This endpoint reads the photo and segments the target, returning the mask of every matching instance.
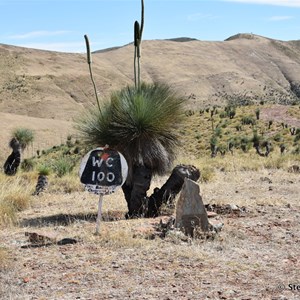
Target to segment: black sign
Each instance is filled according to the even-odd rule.
[[[121,161],[120,154],[116,151],[111,149],[103,148],[98,148],[93,150],[88,153],[88,157],[83,161],[81,168],[81,175],[80,179],[83,184],[90,185],[107,187],[114,186],[119,186],[123,184],[123,179]]]

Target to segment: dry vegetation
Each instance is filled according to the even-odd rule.
[[[163,226],[174,213],[174,209],[163,208],[163,216],[155,219],[124,220],[127,209],[121,190],[113,195],[104,197],[103,216],[100,236],[94,236],[98,197],[84,192],[78,177],[79,159],[87,150],[71,134],[58,146],[45,149],[26,163],[33,166],[31,171],[19,171],[15,177],[0,176],[0,283],[1,299],[179,299],[299,299],[299,291],[290,289],[289,284],[298,284],[299,264],[297,244],[300,240],[299,229],[300,208],[299,204],[300,184],[299,174],[290,168],[300,164],[300,155],[293,152],[297,145],[290,131],[290,120],[299,120],[299,106],[290,107],[288,111],[283,107],[286,126],[282,126],[280,120],[275,120],[269,129],[269,117],[277,106],[259,106],[263,113],[254,126],[244,124],[238,132],[236,128],[246,114],[254,116],[258,106],[237,107],[233,119],[221,115],[225,108],[219,107],[213,117],[214,130],[212,124],[211,108],[204,111],[187,111],[185,126],[181,131],[184,152],[180,150],[177,163],[195,164],[201,171],[200,188],[204,203],[223,207],[229,204],[246,209],[241,214],[221,212],[209,221],[215,224],[224,223],[223,230],[213,239],[190,239],[173,230],[164,233]],[[223,133],[218,136],[218,143],[226,144],[229,137],[252,136],[254,128],[272,140],[274,151],[267,157],[259,157],[251,147],[246,153],[236,146],[232,155],[228,150],[224,156],[210,157],[210,140],[219,123]],[[57,241],[67,238],[77,239],[77,244],[61,245],[53,243],[43,246],[30,244],[25,232],[33,232],[47,236]],[[46,166],[51,170],[48,176],[49,184],[47,190],[38,196],[32,196],[39,171]],[[284,154],[280,154],[278,141],[274,140],[280,134],[289,148]],[[166,178],[156,178],[152,183],[151,190],[163,184]]]
[[[22,205],[30,206],[16,214],[9,222],[2,220],[0,252],[1,261],[0,282],[1,299],[187,299],[299,299],[299,291],[290,291],[288,285],[299,282],[299,262],[297,245],[300,241],[299,226],[300,209],[299,205],[300,183],[299,174],[287,172],[291,163],[299,163],[299,158],[286,156],[284,160],[277,154],[272,154],[270,158],[257,157],[255,153],[242,155],[211,158],[207,156],[196,160],[179,161],[192,163],[198,166],[206,175],[206,182],[200,183],[201,193],[205,204],[233,204],[246,207],[246,211],[242,215],[230,214],[220,214],[210,221],[214,223],[224,222],[224,229],[212,240],[191,240],[171,230],[163,239],[157,236],[153,239],[153,228],[158,227],[161,219],[164,223],[170,218],[169,214],[156,219],[125,220],[126,204],[121,191],[113,195],[104,197],[103,216],[100,236],[94,236],[98,197],[83,191],[75,172],[60,178],[51,173],[49,180],[50,184],[48,190],[39,196],[28,196],[26,203],[21,200]],[[12,179],[1,176],[1,195],[20,194],[20,184],[28,195],[32,192],[37,175],[32,172],[26,175],[22,173]],[[40,247],[25,247],[30,244],[24,233],[29,231],[45,234],[59,240],[63,238],[74,238],[79,242],[71,245],[52,245]],[[151,187],[160,186],[166,178],[156,178]],[[281,169],[276,166],[280,158],[283,160]],[[281,290],[282,283],[285,289]]]
[[[176,163],[194,164],[201,170],[200,188],[204,203],[223,207],[228,204],[245,208],[241,213],[222,212],[210,219],[210,223],[225,223],[222,231],[213,239],[191,239],[172,229],[164,235],[163,226],[175,211],[166,207],[161,218],[125,220],[126,204],[121,191],[104,198],[103,217],[100,236],[94,236],[98,197],[83,191],[78,177],[79,159],[88,150],[77,142],[72,120],[82,108],[90,105],[93,100],[93,93],[83,56],[19,48],[0,45],[0,84],[4,87],[0,92],[0,142],[1,146],[0,161],[4,161],[10,151],[7,146],[11,131],[21,125],[35,131],[36,138],[24,153],[28,166],[32,165],[32,171],[20,170],[15,177],[0,176],[0,299],[22,300],[27,299],[100,299],[254,299],[300,299],[300,286],[298,245],[300,241],[300,174],[291,167],[300,165],[299,140],[290,131],[293,127],[300,128],[300,115],[299,100],[294,106],[270,105],[270,103],[294,102],[296,96],[289,91],[288,77],[297,82],[300,71],[298,61],[299,46],[295,43],[281,42],[251,35],[239,35],[223,43],[192,41],[182,43],[171,41],[144,41],[143,77],[146,81],[163,80],[182,90],[189,100],[184,125],[180,130],[182,145]],[[132,82],[132,50],[130,45],[111,51],[106,51],[95,54],[95,70],[98,86],[105,95]],[[256,154],[251,141],[254,131],[272,143],[273,150],[268,157],[261,157]],[[48,189],[38,196],[32,196],[39,172],[45,165],[50,170]],[[50,245],[31,245],[25,232],[34,232],[51,237]],[[247,106],[237,106],[235,116],[231,118],[225,114],[225,106],[221,105],[214,108],[207,105],[208,100],[216,104],[252,104]],[[217,145],[226,154],[210,158],[212,135],[217,136]],[[150,191],[163,184],[166,178],[155,178]],[[78,243],[62,245],[57,244],[64,238],[76,239]],[[292,62],[294,69],[288,68],[289,76],[282,76],[286,65]],[[243,124],[243,118],[251,116],[256,124]],[[236,142],[232,155],[228,148],[230,139]],[[249,141],[245,152],[242,148],[241,137]],[[286,151],[280,155],[281,144],[286,144]],[[260,109],[260,119],[256,119],[256,110]],[[266,104],[258,104],[262,98]]]

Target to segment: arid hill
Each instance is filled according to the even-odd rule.
[[[285,42],[249,34],[239,34],[221,42],[209,42],[190,39],[156,40],[142,42],[142,79],[148,82],[160,80],[169,83],[189,98],[194,107],[216,102],[221,103],[227,99],[246,100],[262,100],[288,103],[300,97],[300,41]],[[0,111],[37,117],[69,120],[77,114],[83,107],[95,102],[94,95],[89,75],[85,54],[75,54],[44,51],[4,45],[0,45]],[[93,54],[93,69],[99,94],[105,96],[112,91],[133,83],[133,45],[129,44],[123,47],[108,49]]]
[[[185,38],[180,38],[168,40],[159,40],[143,41],[141,62],[142,78],[145,82],[162,81],[170,84],[188,99],[187,105],[196,109],[207,105],[218,104],[225,104],[229,99],[242,103],[246,101],[262,101],[289,104],[300,99],[300,41],[294,41],[284,42],[250,34],[239,34],[220,42],[211,42]],[[55,119],[58,125],[60,120],[70,121],[80,113],[84,107],[88,107],[95,103],[94,91],[91,82],[85,54],[76,54],[37,50],[0,44],[0,113],[7,113],[5,120],[9,120],[9,127],[21,126],[22,122],[16,122],[13,115],[21,115],[25,117],[41,118],[42,122],[52,124],[51,119]],[[93,71],[99,95],[105,97],[115,90],[133,83],[133,61],[134,51],[132,43],[125,46],[96,51],[93,55]],[[58,142],[69,129],[64,124],[56,137],[52,141]],[[0,129],[2,143],[4,136],[3,132],[7,130],[7,124],[1,116]]]

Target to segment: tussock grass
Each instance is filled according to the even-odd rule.
[[[207,182],[213,180],[214,176],[214,170],[218,170],[226,172],[249,171],[256,171],[266,169],[279,169],[288,170],[289,167],[295,164],[300,164],[300,156],[292,154],[286,154],[282,155],[279,153],[272,153],[267,157],[261,157],[257,155],[253,150],[252,152],[248,153],[241,153],[232,155],[230,154],[223,157],[219,156],[212,158],[206,155],[199,158],[187,159],[183,157],[177,157],[177,163],[192,164],[199,168],[203,177],[202,182]]]
[[[17,221],[16,213],[29,207],[31,200],[31,195],[33,188],[33,184],[31,183],[30,176],[28,177],[17,176],[11,177],[7,177],[3,175],[0,175],[0,225],[6,225],[13,224]]]
[[[51,176],[49,180],[50,184],[49,185],[48,192],[51,193],[66,193],[79,192],[84,190],[83,186],[80,182],[78,175],[72,174],[70,174],[63,177],[59,177]]]

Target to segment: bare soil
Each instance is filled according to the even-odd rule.
[[[264,170],[255,172],[218,172],[214,181],[200,185],[202,198],[205,204],[233,204],[246,207],[245,213],[239,215],[232,213],[219,215],[209,220],[213,223],[225,223],[222,231],[212,240],[186,239],[172,231],[164,238],[149,239],[160,220],[165,224],[171,215],[153,219],[124,220],[126,206],[121,190],[113,195],[104,197],[103,217],[100,236],[94,236],[98,197],[84,192],[68,194],[44,194],[35,198],[30,209],[20,213],[20,221],[18,226],[2,229],[0,233],[0,246],[8,249],[11,258],[0,272],[0,299],[9,299],[157,299],[300,299],[300,262],[298,245],[300,241],[300,179],[299,174],[291,173],[280,170]],[[61,245],[55,244],[38,247],[29,243],[24,232],[35,232],[48,235],[59,240],[63,238],[72,238],[78,240],[76,244]]]

